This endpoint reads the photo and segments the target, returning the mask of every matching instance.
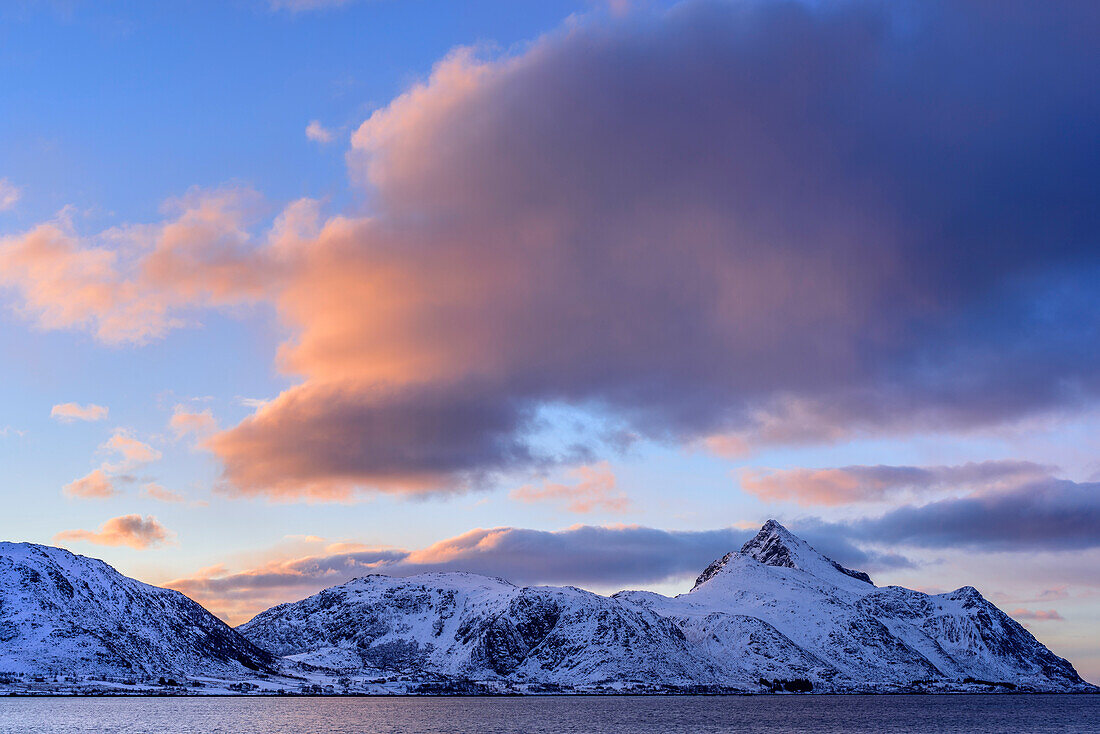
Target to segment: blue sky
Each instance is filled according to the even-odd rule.
[[[168,3],[23,0],[0,7],[0,460],[5,469],[0,538],[63,544],[156,584],[265,572],[288,577],[281,587],[198,598],[231,621],[366,571],[311,572],[352,549],[403,549],[460,566],[472,551],[451,548],[477,527],[559,532],[583,523],[626,535],[637,525],[706,539],[714,529],[740,533],[775,516],[881,581],[943,590],[971,583],[1020,618],[1054,609],[1060,619],[1028,620],[1037,636],[1100,679],[1098,494],[1097,218],[1087,199],[1096,175],[1093,13],[1062,7],[989,16],[970,4],[766,3],[441,2],[390,0],[272,4],[262,0]],[[629,585],[681,592],[712,547],[701,541],[674,569],[628,574],[608,539],[607,574],[584,583],[602,592]],[[977,505],[995,531],[973,541],[956,531]],[[526,581],[570,582],[502,561],[498,574]],[[50,414],[66,403],[108,409],[94,421]],[[110,488],[71,488],[98,470]],[[987,32],[976,44],[958,42],[978,22]]]

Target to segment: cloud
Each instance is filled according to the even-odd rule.
[[[167,503],[181,503],[186,502],[186,498],[179,494],[171,491],[156,483],[146,483],[143,488],[143,494],[155,500]]]
[[[94,404],[81,405],[71,402],[67,403],[54,405],[51,410],[50,417],[65,422],[72,422],[77,420],[93,422],[105,419],[110,411],[107,407]]]
[[[5,178],[0,178],[0,211],[4,211],[12,209],[21,198],[22,192],[20,188],[16,186],[9,180]]]
[[[197,189],[166,203],[167,219],[157,224],[113,228],[90,238],[79,235],[64,213],[19,235],[0,238],[0,286],[13,290],[20,298],[19,312],[45,329],[84,329],[106,343],[145,343],[185,324],[181,311],[194,306],[224,306],[255,300],[269,283],[272,255],[260,263],[245,225],[258,209],[258,196],[249,190],[229,188],[209,191]]]
[[[276,11],[285,10],[294,13],[343,6],[352,0],[267,0],[270,8]]]
[[[169,490],[157,483],[153,482],[149,482],[144,485],[142,489],[142,494],[156,501],[172,504],[187,504],[192,507],[203,507],[208,505],[207,501],[198,500],[188,501],[187,497],[179,493]]]
[[[354,131],[348,156],[349,175],[368,197],[371,216],[321,218],[317,202],[294,202],[264,235],[252,235],[260,205],[241,189],[191,192],[155,224],[124,231],[138,243],[119,249],[110,236],[80,237],[61,221],[0,241],[0,281],[15,292],[23,312],[44,328],[85,328],[106,342],[149,341],[181,325],[195,310],[267,302],[291,336],[278,351],[278,367],[300,381],[241,423],[209,438],[231,492],[282,499],[347,500],[363,492],[454,493],[563,461],[537,445],[538,411],[563,404],[609,416],[633,435],[673,443],[707,441],[722,452],[747,453],[763,445],[834,441],[926,430],[967,430],[1094,403],[1100,393],[1100,214],[1090,194],[1097,189],[1100,11],[1086,3],[878,2],[695,2],[619,16],[591,13],[501,58],[459,49]]]
[[[306,137],[310,140],[323,144],[331,143],[335,138],[335,132],[326,128],[317,120],[312,120],[307,126],[305,131]]]
[[[525,423],[533,419],[530,412],[501,404],[472,385],[460,395],[437,397],[432,389],[392,389],[308,384],[287,390],[236,427],[209,438],[205,444],[224,460],[226,476],[235,492],[278,499],[352,500],[355,486],[366,483],[383,492],[420,493],[463,489],[484,483],[483,467],[528,466],[537,460],[517,436]]]
[[[1064,619],[1057,610],[1031,610],[1020,608],[1009,612],[1010,616],[1018,620],[1058,621],[1064,621]]]
[[[318,496],[311,488],[328,483],[335,498],[355,491],[468,487],[471,470],[489,476],[544,459],[532,442],[529,415],[548,403],[596,406],[641,435],[675,442],[724,435],[735,452],[763,444],[833,441],[857,435],[984,426],[1096,397],[1100,365],[1094,349],[1097,251],[1083,245],[1100,235],[1100,219],[1086,201],[1098,144],[1091,135],[1065,134],[1061,119],[1095,119],[1092,87],[1066,81],[1098,76],[1086,28],[1097,29],[1096,12],[1063,10],[1037,18],[1025,4],[1006,14],[973,4],[807,6],[751,3],[696,3],[624,20],[581,21],[535,42],[516,56],[487,61],[461,50],[355,130],[348,159],[353,179],[369,191],[375,217],[329,220],[277,301],[281,317],[298,333],[279,352],[279,364],[304,381],[210,444],[226,464],[226,480],[252,494]],[[368,436],[400,394],[406,450],[376,451]],[[296,436],[295,417],[301,415],[340,447],[314,455]],[[473,384],[479,397],[479,416],[459,420]],[[267,478],[253,469],[271,461],[292,466]],[[470,461],[441,460],[473,445]],[[980,64],[944,64],[947,58],[982,59]]]
[[[127,430],[119,428],[115,430],[111,437],[100,446],[100,451],[117,455],[118,461],[104,461],[99,468],[94,470],[85,476],[70,483],[63,488],[64,494],[70,497],[104,499],[118,494],[113,481],[114,477],[144,464],[158,460],[163,457],[160,451],[132,436]]]
[[[1015,486],[1027,481],[1049,476],[1053,468],[1025,461],[1001,460],[950,466],[915,467],[911,466],[850,466],[838,468],[744,469],[739,474],[741,489],[766,501],[792,501],[800,505],[820,505],[833,506],[861,502],[879,502],[894,499],[906,494],[917,497],[936,491],[954,491]]]
[[[1065,551],[1100,547],[1100,483],[1082,483],[1047,477],[1010,488],[980,492],[965,497],[944,499],[918,506],[908,505],[891,510],[880,516],[839,523],[805,523],[819,533],[836,533],[860,542],[936,549],[959,548],[989,551]]]
[[[87,499],[107,499],[118,494],[109,476],[101,469],[97,469],[84,476],[66,485],[63,489],[64,494],[69,497]]]
[[[188,410],[186,406],[180,404],[174,407],[173,414],[169,422],[169,426],[178,439],[189,434],[201,438],[217,431],[218,426],[211,409],[206,409],[197,412]]]
[[[223,567],[166,583],[238,623],[276,603],[298,599],[320,590],[371,573],[404,576],[437,571],[464,571],[500,577],[518,584],[575,584],[603,589],[693,578],[715,559],[739,547],[757,531],[732,529],[672,531],[629,525],[598,526],[578,525],[561,530],[547,531],[508,527],[476,529],[416,551],[361,546],[345,553],[330,545],[326,554],[277,559],[244,571],[233,572]],[[813,545],[846,565],[881,567],[899,563],[899,559],[870,555],[840,538],[813,537]]]
[[[116,473],[129,470],[139,465],[156,461],[162,458],[162,453],[148,444],[133,437],[125,429],[117,429],[110,438],[100,446],[101,450],[117,454],[120,460],[115,463],[106,462],[102,465],[102,469],[111,473]]]
[[[510,492],[510,497],[527,503],[550,502],[563,502],[568,511],[582,514],[600,511],[619,513],[629,510],[631,503],[626,494],[616,488],[616,478],[608,463],[604,461],[591,466],[579,466],[568,473],[579,481],[571,485],[547,482],[540,485],[526,485]]]
[[[319,536],[306,534],[307,535],[299,534],[293,534],[285,536],[288,540],[294,540],[307,543],[321,543],[325,542],[325,538]]]
[[[158,546],[168,542],[171,535],[157,520],[154,516],[131,514],[113,518],[102,524],[98,531],[78,530],[68,530],[57,533],[54,537],[54,542],[62,543],[68,541],[86,542],[98,545],[115,546],[123,545],[140,550]]]

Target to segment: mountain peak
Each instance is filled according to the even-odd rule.
[[[865,572],[849,569],[818,552],[802,539],[792,533],[776,520],[769,519],[757,534],[742,547],[741,554],[752,557],[766,565],[807,570],[818,561],[823,561],[840,573],[873,586],[873,582]]]
[[[714,562],[697,578],[694,589],[715,576],[736,556],[748,557],[768,566],[796,569],[809,572],[824,578],[834,577],[833,571],[873,586],[873,582],[865,572],[849,569],[818,552],[801,538],[792,533],[775,519],[768,519],[756,535],[744,544],[738,553],[731,552]]]
[[[769,519],[761,528],[756,535],[742,546],[740,553],[752,557],[766,565],[794,568],[794,548],[799,544],[804,544],[802,540],[791,533],[781,524],[773,519]]]

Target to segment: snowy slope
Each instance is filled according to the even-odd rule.
[[[672,598],[649,592],[626,591],[607,598],[569,587],[517,587],[505,581],[468,574],[428,574],[401,579],[375,575],[355,580],[296,603],[277,606],[238,628],[249,640],[279,655],[344,674],[396,674],[501,681],[519,686],[544,684],[585,689],[598,684],[674,688],[710,685],[760,691],[762,679],[809,679],[817,690],[903,690],[924,687],[966,689],[968,679],[1004,682],[1035,690],[1073,690],[1087,688],[1068,662],[1054,655],[1024,629],[969,587],[936,597],[897,587],[877,588],[866,574],[839,566],[772,520],[738,552],[730,553],[708,566],[689,593]]]
[[[702,676],[713,682],[716,673],[699,660],[677,625],[644,609],[632,608],[605,597],[570,587],[517,587],[503,580],[462,573],[435,573],[400,579],[374,574],[322,592],[303,601],[271,608],[238,629],[254,643],[295,661],[330,668],[341,673],[370,672],[420,675],[428,673],[481,680],[506,679],[513,681],[579,685],[628,680],[667,685],[689,685]]]
[[[847,569],[827,558],[772,520],[738,552],[729,554],[707,568],[689,593],[673,598],[642,592],[621,592],[616,598],[678,621],[692,640],[704,641],[716,659],[730,661],[738,668],[775,669],[778,657],[785,662],[783,674],[761,677],[804,678],[844,688],[905,687],[915,681],[960,681],[970,678],[1049,690],[1071,688],[1083,683],[1069,663],[1053,654],[1022,627],[969,587],[936,597],[899,587],[876,588],[865,574]],[[759,620],[783,637],[785,647],[792,645],[802,654],[775,653],[776,647],[751,651],[752,661],[745,659],[743,623],[734,623],[729,616]]]
[[[0,542],[0,672],[51,675],[86,676],[90,675],[139,677],[203,675],[232,678],[271,668],[275,660],[190,599],[175,591],[154,587],[123,576],[106,563],[70,553],[62,549],[32,544]]]
[[[405,578],[371,575],[267,611],[233,631],[184,595],[126,578],[103,562],[45,546],[0,542],[0,680],[30,690],[39,676],[118,676],[148,681],[160,676],[221,679],[197,692],[240,691],[227,683],[239,680],[246,691],[312,688],[369,692],[419,692],[425,686],[477,684],[479,691],[612,690],[770,690],[774,681],[809,680],[817,691],[974,690],[986,687],[973,681],[1005,682],[1026,690],[1089,690],[1073,669],[971,587],[936,596],[897,587],[876,587],[865,574],[838,565],[771,520],[739,551],[728,554],[705,569],[690,592],[672,598],[645,591],[623,591],[609,598],[571,587],[519,587],[500,579],[464,573],[436,573]]]

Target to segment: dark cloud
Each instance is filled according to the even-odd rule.
[[[903,493],[919,495],[939,490],[956,492],[971,489],[989,489],[1001,486],[1016,486],[1029,480],[1050,477],[1054,467],[1018,460],[996,460],[952,466],[931,466],[927,467],[876,465],[872,466],[858,465],[834,468],[746,469],[739,474],[742,489],[767,501],[792,501],[804,505],[842,505],[857,502],[872,502],[892,499]]]
[[[316,487],[412,488],[463,486],[471,472],[505,470],[541,459],[530,446],[529,417],[539,406],[560,401],[606,411],[633,432],[673,440],[728,433],[731,445],[835,439],[854,433],[984,425],[1094,399],[1099,386],[1100,212],[1093,199],[1100,182],[1100,8],[1087,2],[868,2],[805,4],[793,2],[690,2],[666,12],[575,23],[542,39],[515,57],[485,62],[460,52],[441,63],[430,78],[376,113],[355,133],[349,161],[354,177],[371,190],[371,220],[333,219],[310,245],[279,298],[280,313],[300,334],[281,351],[281,363],[307,380],[213,442],[232,483],[251,492],[309,496]],[[394,438],[378,430],[392,421]]]
[[[892,510],[879,517],[838,524],[821,523],[815,528],[817,532],[833,532],[860,542],[935,549],[964,548],[988,551],[1052,551],[1079,550],[1100,547],[1100,484],[1047,478],[1004,490],[984,492],[961,498],[946,499],[919,506],[907,506]]]
[[[480,482],[485,467],[506,468],[515,465],[529,466],[551,458],[534,456],[519,437],[532,419],[531,411],[469,386],[455,394],[440,395],[440,390],[429,385],[399,390],[382,386],[354,389],[343,385],[307,385],[291,389],[228,432],[215,436],[207,444],[224,458],[226,474],[233,479],[233,490],[277,498],[348,499],[351,488],[369,476],[375,489],[413,493],[448,488],[458,491]],[[262,452],[265,461],[252,460]]]

